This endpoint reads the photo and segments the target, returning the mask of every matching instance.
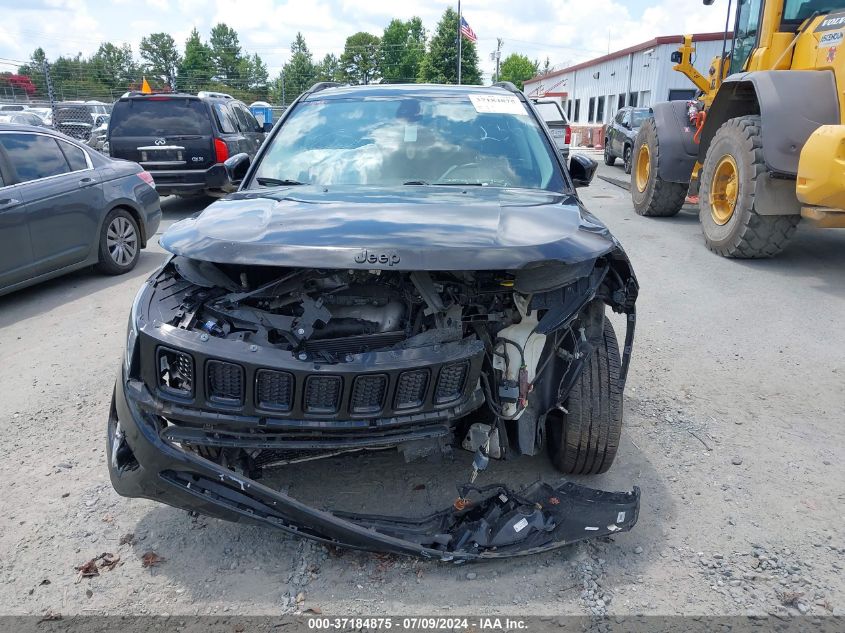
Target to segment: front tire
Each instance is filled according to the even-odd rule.
[[[760,116],[744,116],[728,120],[718,129],[708,149],[701,172],[701,185],[699,195],[699,218],[707,247],[721,256],[732,258],[764,258],[773,256],[782,251],[794,233],[800,219],[800,215],[760,215],[755,208],[756,185],[759,178],[767,178],[767,170],[763,158]]]
[[[630,145],[626,145],[623,154],[623,158],[624,170],[626,174],[631,174],[632,168],[632,150]]]
[[[99,272],[109,275],[119,275],[131,271],[136,265],[140,256],[141,244],[141,238],[138,225],[131,213],[124,209],[114,209],[106,217],[102,225],[99,243],[99,260],[95,267]]]
[[[565,412],[554,410],[546,416],[549,454],[554,465],[562,473],[583,475],[605,473],[614,461],[619,444],[622,421],[622,384],[620,380],[621,364],[618,343],[611,323],[605,319],[603,335],[599,345],[590,356],[564,403]]]
[[[657,127],[654,118],[650,117],[643,123],[634,143],[632,167],[631,189],[632,199],[637,214],[650,217],[668,217],[676,215],[683,206],[689,183],[676,183],[663,180],[659,175],[660,150]]]
[[[605,139],[604,144],[604,165],[611,166],[615,165],[616,157],[612,155],[609,144],[608,139]]]

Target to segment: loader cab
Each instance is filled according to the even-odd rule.
[[[784,47],[806,20],[816,15],[826,15],[835,11],[845,10],[845,0],[737,0],[734,33],[730,62],[730,74],[740,72],[746,69],[749,59],[757,48],[770,46],[779,47],[771,40],[776,33],[789,34],[788,39],[781,43]],[[777,50],[773,56],[778,57]]]

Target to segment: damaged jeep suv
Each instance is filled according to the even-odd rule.
[[[112,484],[121,495],[147,498],[225,519],[263,524],[333,544],[452,560],[519,555],[630,529],[638,519],[639,491],[605,492],[566,482],[554,485],[540,481],[519,489],[508,484],[476,485],[479,471],[492,480],[497,460],[519,459],[527,470],[547,453],[559,472],[582,475],[606,472],[615,457],[622,420],[622,394],[632,343],[638,285],[626,254],[605,226],[584,208],[573,187],[589,184],[596,162],[574,155],[568,172],[535,108],[510,83],[486,87],[401,85],[342,87],[319,83],[292,104],[252,163],[245,154],[226,161],[227,175],[240,189],[194,217],[175,223],[159,241],[173,255],[141,288],[132,306],[124,361],[115,391],[108,427],[108,457]],[[455,447],[466,463],[455,504],[426,516],[386,516],[316,508],[267,483],[268,473],[298,462],[372,450],[397,449],[409,461],[447,457]],[[622,355],[606,307],[623,315],[626,332]]]

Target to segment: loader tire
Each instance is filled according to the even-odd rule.
[[[676,183],[663,180],[659,175],[660,151],[657,127],[654,118],[652,117],[643,122],[634,143],[631,174],[631,194],[636,213],[642,216],[655,217],[668,217],[676,215],[683,206],[689,183]]]
[[[750,115],[727,120],[717,131],[707,152],[701,172],[701,185],[699,195],[699,218],[707,247],[721,256],[732,258],[764,258],[773,256],[782,251],[796,230],[801,215],[760,215],[755,208],[755,193],[758,179],[768,177],[763,157],[760,116]]]
[[[614,330],[609,320],[605,320],[602,342],[593,352],[564,402],[565,412],[555,409],[546,415],[547,444],[551,459],[555,467],[563,473],[583,475],[604,473],[609,469],[615,457],[620,439],[622,420],[622,384],[620,380],[621,363],[619,349]]]

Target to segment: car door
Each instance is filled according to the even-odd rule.
[[[79,146],[46,134],[23,133],[0,134],[0,139],[16,177],[16,181],[25,204],[35,272],[45,274],[84,261],[97,246],[99,225],[104,209],[104,196],[99,176],[93,168],[87,153]]]
[[[618,112],[613,119],[608,131],[608,141],[611,153],[614,157],[619,155],[619,137],[621,133],[619,129],[624,112],[624,109]]]
[[[631,133],[631,116],[632,112],[631,109],[624,110],[617,134],[617,152],[620,157],[624,157],[624,148],[626,140],[628,139]]]
[[[25,205],[18,185],[11,184],[13,177],[4,152],[0,144],[0,290],[35,276],[32,251]]]
[[[243,104],[236,102],[230,105],[236,116],[239,129],[244,139],[244,147],[239,151],[243,151],[254,157],[263,140],[264,135],[263,131],[254,117]]]

